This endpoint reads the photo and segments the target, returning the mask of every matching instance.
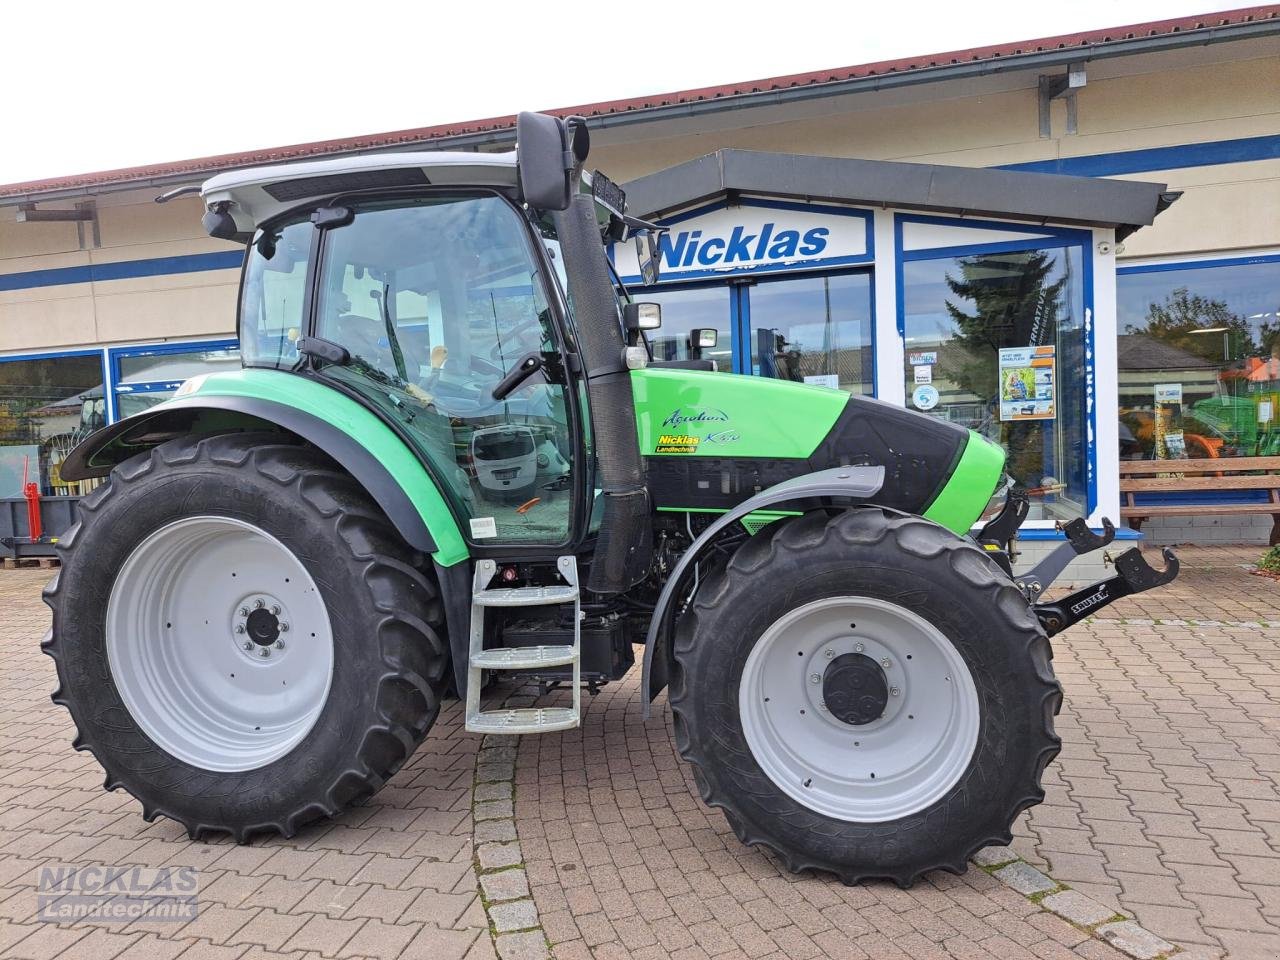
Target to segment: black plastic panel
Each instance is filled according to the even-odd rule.
[[[358,190],[391,188],[424,185],[430,183],[426,175],[420,168],[405,168],[401,169],[359,171],[293,179],[266,185],[262,189],[276,201],[290,201],[331,194],[344,193]]]
[[[645,458],[649,489],[656,506],[717,510],[728,509],[757,493],[787,479],[835,466],[858,465],[882,465],[886,472],[884,486],[876,497],[877,504],[913,513],[923,513],[944,486],[962,452],[968,434],[964,428],[887,403],[857,396],[852,397],[830,432],[810,457],[797,459],[682,457],[670,456]]]

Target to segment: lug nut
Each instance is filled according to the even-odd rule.
[[[288,632],[289,628],[289,624],[286,622],[280,622],[278,628],[280,632]]]
[[[825,702],[820,702],[818,706],[821,712],[826,712],[827,708]]]
[[[859,653],[864,652],[865,648],[863,644],[860,642],[854,644],[854,652]]]
[[[815,673],[816,674],[811,674],[809,679],[812,684],[817,684],[821,682],[821,676]]]
[[[243,617],[247,617],[249,614],[249,610],[246,606],[239,609],[239,616]]]
[[[894,686],[889,688],[889,692],[891,696],[898,696],[900,693],[899,687]]]
[[[254,645],[252,641],[245,641],[243,644],[243,648],[247,651],[251,651]]]
[[[270,650],[264,646],[260,651],[260,657],[265,658],[270,657]]]
[[[284,641],[278,640],[275,644],[275,648],[278,650],[283,650],[285,647]]]
[[[278,616],[281,612],[281,608],[277,605],[273,605],[271,608],[272,615]]]
[[[255,609],[261,609],[265,607],[265,601],[260,598],[255,601]]]
[[[891,666],[891,661],[887,657],[881,659],[880,664],[884,669],[889,669]]]
[[[236,626],[235,632],[238,634],[245,634],[245,626],[242,624]]]
[[[824,656],[828,659],[832,659],[834,656],[834,650],[830,649],[824,650]]]

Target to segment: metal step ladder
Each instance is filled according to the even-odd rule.
[[[566,585],[490,589],[489,585],[497,572],[496,560],[479,560],[476,566],[473,585],[465,724],[466,731],[493,734],[526,734],[550,732],[578,727],[580,720],[580,597],[576,557],[562,555],[557,562],[557,568]],[[481,671],[531,669],[572,664],[572,706],[509,708],[485,711],[480,710]],[[556,606],[573,603],[573,645],[556,645],[483,649],[486,608]]]

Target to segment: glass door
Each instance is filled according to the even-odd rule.
[[[647,337],[656,361],[693,359],[694,351],[690,341],[690,331],[694,329],[713,329],[717,331],[717,346],[700,350],[701,359],[714,360],[721,372],[733,372],[732,312],[731,301],[734,291],[730,286],[716,283],[691,286],[637,287],[630,290],[633,300],[659,303],[662,308],[662,324],[660,329],[650,332]]]
[[[1033,520],[1064,520],[1088,514],[1087,410],[1084,254],[1082,246],[1052,242],[1011,251],[1006,245],[987,251],[972,249],[963,253],[917,254],[903,265],[902,311],[907,403],[914,409],[967,426],[1002,444],[1008,453],[1007,472],[1031,495]]]
[[[865,272],[799,276],[757,283],[747,290],[747,326],[750,331],[750,370],[755,374],[870,395],[874,390],[874,359],[872,335],[872,296],[871,273]]]

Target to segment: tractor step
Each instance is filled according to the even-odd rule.
[[[572,602],[579,597],[577,586],[542,586],[519,588],[499,588],[480,591],[474,594],[473,602],[481,606],[492,607],[513,607],[555,605]]]
[[[491,648],[471,657],[471,665],[483,669],[493,670],[512,669],[532,669],[573,664],[578,654],[572,645],[556,645],[513,648]]]
[[[551,732],[570,729],[579,726],[578,711],[570,707],[528,707],[484,711],[469,719],[467,726],[467,731],[494,734],[527,734]]]
[[[473,584],[465,720],[466,731],[493,734],[529,734],[564,730],[579,726],[581,701],[581,614],[576,557],[563,556],[557,559],[557,571],[566,584],[525,587],[488,588],[498,570],[496,560],[481,560],[477,563]],[[552,707],[504,708],[486,711],[480,710],[480,694],[484,671],[539,669],[571,665],[572,707]],[[490,608],[513,608],[566,605],[573,604],[572,644],[485,648],[485,611]]]

